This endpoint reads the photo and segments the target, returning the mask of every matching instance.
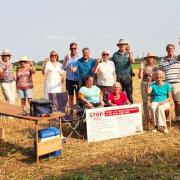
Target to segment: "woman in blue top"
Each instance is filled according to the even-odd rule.
[[[86,106],[91,109],[98,106],[104,106],[103,96],[100,90],[97,86],[93,85],[94,83],[94,78],[91,76],[89,76],[85,78],[85,86],[81,87],[78,94],[79,99],[86,105],[84,106]]]
[[[166,121],[165,110],[169,108],[170,106],[170,102],[172,98],[172,94],[171,93],[172,89],[169,83],[165,82],[164,81],[165,77],[163,71],[159,70],[158,69],[155,73],[155,82],[151,83],[150,85],[148,82],[148,89],[147,87],[148,94],[151,94],[152,99],[152,103],[151,105],[153,117],[155,129],[154,128],[153,132],[157,132],[158,127],[163,127],[164,129],[164,133],[169,133],[169,131],[167,128]]]

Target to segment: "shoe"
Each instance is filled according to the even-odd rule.
[[[167,134],[169,134],[169,130],[166,128],[165,130],[164,128],[164,133]]]

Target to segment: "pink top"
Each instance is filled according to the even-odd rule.
[[[17,74],[16,84],[18,89],[20,89],[24,90],[33,88],[32,75],[30,68],[28,71],[23,71],[25,72],[18,71]]]
[[[115,94],[114,93],[110,93],[108,96],[108,100],[111,100],[112,103],[118,105],[116,106],[123,105],[124,105],[126,101],[127,103],[128,99],[126,93],[122,92],[118,93],[120,94],[120,98],[119,99],[115,99]]]

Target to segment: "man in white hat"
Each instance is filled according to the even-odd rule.
[[[168,44],[166,47],[167,54],[168,55],[161,59],[160,63],[160,67],[164,72],[166,81],[170,83],[172,87],[172,93],[175,106],[176,120],[179,121],[180,121],[180,61],[175,54],[175,46],[172,44]]]
[[[6,102],[11,104],[15,104],[16,94],[16,86],[15,79],[13,73],[13,65],[10,61],[11,55],[9,50],[8,49],[4,49],[2,52],[1,56],[0,54],[2,61],[0,63],[0,81],[2,92],[5,98]]]
[[[131,64],[134,63],[134,58],[130,50],[130,48],[127,41],[123,39],[120,39],[117,45],[119,48],[119,50],[113,54],[112,61],[114,62],[116,71],[117,81],[121,83],[123,89],[127,94],[128,98],[131,103],[133,103],[133,99],[132,95],[133,91],[132,82],[132,75],[133,73]]]

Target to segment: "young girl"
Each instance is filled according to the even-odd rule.
[[[25,56],[22,56],[18,63],[18,66],[16,74],[16,83],[17,89],[21,98],[21,104],[23,115],[27,115],[26,102],[27,99],[29,104],[31,99],[32,99],[33,93],[33,87],[32,74],[35,74],[35,68],[32,62],[28,60],[29,59]]]

